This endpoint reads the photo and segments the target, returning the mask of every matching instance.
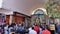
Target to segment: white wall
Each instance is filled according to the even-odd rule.
[[[8,10],[4,9],[0,9],[0,13],[2,13],[8,15],[12,15],[13,13],[13,11]]]
[[[3,0],[0,0],[0,8],[2,8],[2,6]]]
[[[29,15],[31,14],[31,11],[30,11],[33,7],[37,5],[43,4],[48,1],[46,0],[3,0],[3,8],[11,10],[17,11],[24,14]]]

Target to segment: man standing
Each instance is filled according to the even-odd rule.
[[[31,28],[33,29],[29,31],[29,34],[37,34],[37,33],[34,29],[34,27]]]
[[[18,33],[22,34],[26,34],[24,32],[24,29],[22,25],[20,24],[17,29]]]

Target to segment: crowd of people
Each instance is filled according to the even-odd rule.
[[[50,28],[46,25],[42,25],[42,23],[39,27],[37,24],[34,24],[28,27],[24,27],[23,24],[17,24],[13,23],[9,25],[3,24],[4,25],[0,25],[0,34],[56,34],[57,31],[58,33],[59,34],[60,34],[60,26],[57,26],[56,25],[55,30],[50,30]]]
[[[51,34],[51,32],[46,28],[41,26],[39,27],[38,25],[34,25],[34,26],[29,28],[29,34]]]

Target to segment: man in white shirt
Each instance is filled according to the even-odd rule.
[[[28,30],[30,30],[28,31],[32,30],[32,28],[31,26]]]
[[[33,29],[29,31],[29,34],[37,34],[37,33],[34,29],[34,27],[31,28]]]

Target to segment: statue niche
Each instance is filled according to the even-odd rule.
[[[32,16],[32,23],[35,24],[36,23],[38,25],[42,24],[40,23],[45,23],[45,15],[43,11],[44,10],[38,9],[36,10],[35,10],[34,14]]]

